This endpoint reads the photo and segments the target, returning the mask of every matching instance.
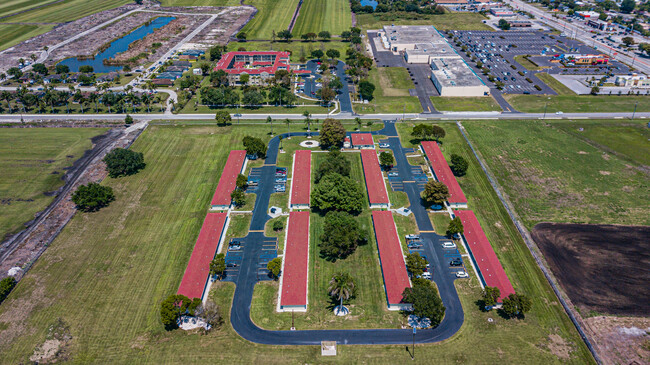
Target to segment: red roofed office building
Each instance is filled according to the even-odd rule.
[[[351,140],[352,148],[359,149],[374,149],[374,143],[372,135],[369,133],[351,133]]]
[[[267,79],[274,77],[278,70],[283,70],[290,71],[290,52],[264,51],[253,51],[251,52],[229,52],[224,54],[215,67],[215,71],[222,70],[227,73],[229,82],[233,84],[239,84],[241,74],[249,74],[249,79],[248,84],[255,85],[265,84]],[[296,70],[292,73],[309,73],[309,70]]]
[[[246,151],[242,150],[232,150],[230,153],[212,200],[211,205],[211,210],[224,210],[229,208],[231,204],[231,192],[235,189],[237,176],[242,172],[246,156]]]
[[[428,160],[432,166],[432,170],[437,181],[441,182],[447,186],[449,193],[448,203],[453,208],[467,207],[467,200],[464,194],[443,155],[437,143],[433,141],[423,141],[421,145]]]
[[[408,308],[411,305],[402,302],[402,294],[405,288],[411,287],[406,268],[406,266],[400,241],[398,237],[392,214],[390,211],[373,211],[372,216],[375,233],[379,252],[380,260],[389,310],[399,310]]]
[[[309,239],[309,225],[310,211],[295,211],[290,213],[288,223],[284,257],[281,274],[280,289],[279,311],[306,311],[308,302],[307,295]]]
[[[499,303],[504,298],[515,292],[503,268],[472,210],[457,210],[452,213],[461,219],[464,229],[463,235],[470,251],[470,256],[478,270],[479,276],[485,286],[496,287],[500,289],[500,294]]]
[[[361,153],[362,162],[367,189],[370,206],[370,208],[389,208],[389,201],[383,176],[379,163],[376,151],[374,150],[362,150]]]
[[[196,298],[202,298],[208,282],[210,262],[214,259],[220,241],[224,232],[223,228],[227,219],[227,213],[208,213],[204,220],[203,224],[186,269],[177,293],[186,296],[191,299]]]
[[[295,153],[292,172],[291,194],[290,201],[290,208],[295,209],[309,209],[310,203],[311,173],[311,151],[307,150],[299,150]]]

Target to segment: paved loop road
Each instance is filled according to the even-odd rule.
[[[234,282],[236,286],[231,313],[231,323],[236,332],[245,339],[255,343],[275,345],[320,345],[321,341],[335,341],[340,344],[409,344],[413,339],[412,329],[365,329],[343,330],[291,330],[275,331],[260,329],[250,318],[251,304],[255,283],[269,278],[260,274],[262,266],[260,257],[265,237],[263,233],[265,224],[270,218],[267,213],[270,196],[273,190],[280,137],[276,136],[270,141],[266,159],[263,167],[249,235],[243,239],[242,260],[237,274],[225,280]],[[440,325],[434,329],[420,330],[415,336],[415,343],[430,343],[444,340],[455,334],[460,328],[464,320],[462,307],[453,283],[455,278],[448,269],[439,241],[442,237],[430,232],[422,234],[425,243],[425,251],[434,270],[433,278],[437,285],[446,309],[445,317]],[[405,181],[412,181],[411,171],[398,138],[393,121],[385,121],[384,129],[372,133],[376,135],[386,135],[397,160],[397,166],[401,179]],[[433,228],[424,207],[420,204],[420,190],[417,183],[407,183],[403,186],[411,202],[419,202],[411,206],[420,230],[432,232]],[[292,136],[307,136],[307,132],[283,133],[282,138]],[[315,136],[319,133],[311,133]]]

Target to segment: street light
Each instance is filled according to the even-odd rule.
[[[636,101],[634,108],[634,110],[632,116],[632,120],[634,120],[635,115],[638,103],[638,101]]]
[[[547,110],[548,102],[545,103],[544,114],[543,119],[544,121],[546,116]]]

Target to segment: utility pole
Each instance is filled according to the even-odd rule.
[[[413,339],[412,346],[412,350],[411,357],[413,361],[415,358],[415,348],[414,343],[415,336],[417,329],[416,325],[415,323],[413,327],[412,338]]]
[[[544,114],[543,119],[544,121],[546,116],[547,110],[548,102],[545,103]]]
[[[632,120],[634,120],[635,115],[638,103],[638,100],[635,104],[634,109],[632,116]]]

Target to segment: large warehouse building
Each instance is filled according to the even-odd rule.
[[[408,64],[428,64],[431,68],[431,80],[441,96],[484,96],[489,95],[489,89],[448,43],[446,39],[432,26],[384,26],[383,30],[379,32],[384,48],[392,52],[402,54]]]

